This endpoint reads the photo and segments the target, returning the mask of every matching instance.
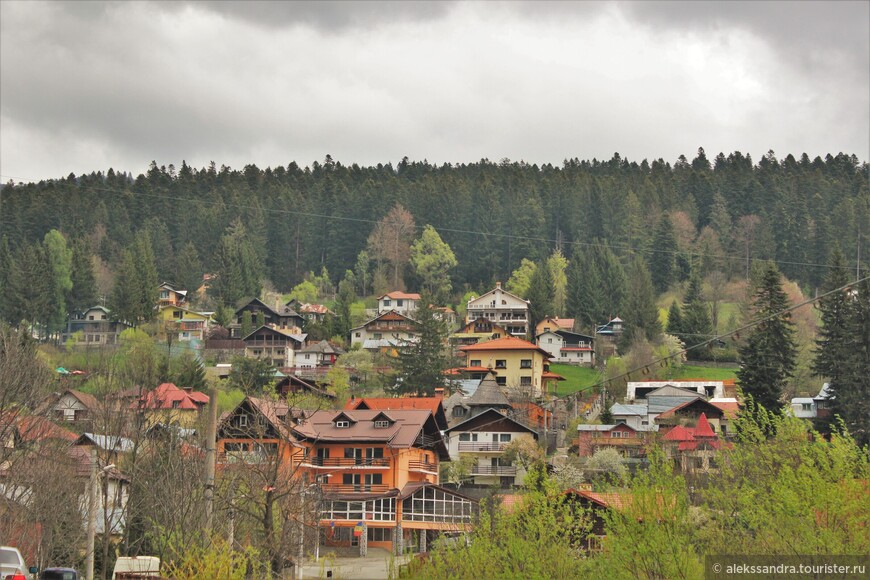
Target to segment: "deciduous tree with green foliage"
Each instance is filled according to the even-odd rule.
[[[246,394],[255,396],[263,393],[264,389],[272,384],[274,380],[275,370],[270,361],[263,359],[259,359],[243,357],[238,357],[232,360],[232,366],[228,378],[228,384],[233,388],[237,388],[241,390]]]
[[[410,254],[410,262],[416,274],[420,279],[424,290],[431,295],[434,301],[438,304],[444,303],[452,290],[452,284],[449,271],[457,265],[457,260],[449,245],[444,242],[436,230],[430,225],[426,225],[420,237],[415,240],[411,247]]]

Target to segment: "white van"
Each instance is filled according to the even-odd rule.
[[[160,558],[152,556],[139,556],[137,557],[119,557],[116,561],[113,572],[112,580],[130,580],[142,578],[160,578]]]

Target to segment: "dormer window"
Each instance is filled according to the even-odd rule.
[[[378,421],[374,421],[374,427],[377,428],[389,428],[390,424],[391,423],[387,420],[376,420]]]
[[[346,420],[339,420],[335,421],[335,427],[338,428],[349,428],[350,424],[350,422]]]
[[[241,428],[247,427],[248,425],[248,417],[245,415],[241,415],[237,417],[237,426]]]

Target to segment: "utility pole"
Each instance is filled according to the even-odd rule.
[[[90,475],[88,487],[88,509],[87,532],[86,563],[86,580],[94,580],[94,566],[95,544],[96,520],[96,507],[97,495],[96,491],[97,479],[97,458],[96,447],[92,446],[90,453]]]
[[[209,395],[209,419],[207,431],[206,452],[206,480],[205,485],[206,519],[206,529],[207,533],[211,533],[213,526],[213,512],[215,480],[216,446],[217,410],[217,389],[214,383],[212,383]]]

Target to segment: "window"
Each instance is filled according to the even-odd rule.
[[[353,459],[356,465],[362,464],[363,450],[362,448],[344,448],[344,459]]]
[[[802,411],[811,411],[811,404],[807,403],[802,403],[801,405]]]
[[[383,483],[382,478],[382,474],[378,473],[379,474],[365,474],[364,479],[364,483],[367,487],[373,485],[382,485]]]
[[[91,314],[88,318],[88,320],[94,320],[94,316],[92,315]]]
[[[390,424],[390,422],[386,420],[379,420],[374,422],[374,427],[377,428],[389,428]]]
[[[523,369],[531,369],[532,367],[532,360],[530,359],[522,359],[520,363],[520,368]]]
[[[335,422],[335,427],[338,428],[347,428],[350,426],[350,422],[346,420],[340,420]]]
[[[384,451],[383,448],[366,448],[366,460],[375,459],[383,459],[384,455]]]
[[[398,299],[396,302],[396,306],[399,307],[403,307],[403,301],[402,299]]]
[[[386,298],[383,300],[383,304],[386,308],[386,306],[391,306],[391,300]]]
[[[552,344],[552,338],[548,338],[547,340],[548,344]]]
[[[510,442],[511,440],[511,434],[501,434],[497,437],[499,437],[499,442],[504,442],[502,443]]]
[[[368,541],[371,542],[388,542],[392,541],[392,528],[377,528],[369,527],[367,531]]]
[[[361,333],[360,332],[356,332],[355,335],[356,338],[360,338],[361,337]]]
[[[523,386],[531,386],[532,382],[532,377],[526,376],[522,376],[524,377],[520,377],[520,385]]]
[[[373,338],[376,340],[381,340],[382,338],[382,334],[380,333],[374,333]]]
[[[495,363],[495,368],[498,369],[504,369],[507,367],[506,362],[506,360],[496,360]]]
[[[623,434],[622,432],[618,431],[612,431],[611,434],[611,438],[622,438]]]
[[[459,438],[459,442],[463,442],[478,441],[478,433],[460,433]]]
[[[481,365],[481,361],[479,360],[474,360],[474,359],[469,361],[469,366],[476,367],[480,367]]]
[[[352,485],[359,486],[361,479],[361,474],[343,474],[342,481],[343,485]]]
[[[506,386],[506,377],[496,377],[496,383],[500,386]]]
[[[452,413],[453,417],[462,417],[466,415],[466,410],[465,408],[458,405],[453,408],[453,409]]]
[[[243,451],[247,451],[247,443],[238,443],[226,442],[224,445],[224,453],[230,453]]]

